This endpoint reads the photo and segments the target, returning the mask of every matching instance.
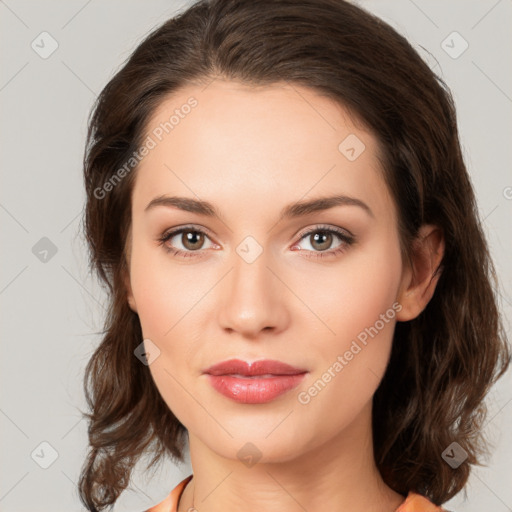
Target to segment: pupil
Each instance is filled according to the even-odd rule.
[[[193,246],[198,244],[198,242],[202,242],[202,234],[197,232],[191,231],[188,232],[184,233],[185,235],[185,244],[184,242],[185,247],[192,249],[198,248]],[[190,245],[193,247],[188,247]]]
[[[318,243],[322,246],[317,248],[321,249],[325,249],[329,247],[332,235],[330,233],[324,232],[317,232],[314,236],[314,244]]]

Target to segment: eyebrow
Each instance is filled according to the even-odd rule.
[[[372,211],[368,205],[359,199],[343,195],[335,195],[333,196],[325,197],[293,203],[283,208],[280,213],[279,220],[294,218],[321,211],[327,210],[336,206],[358,206],[374,219],[375,217]],[[147,211],[158,206],[174,207],[186,211],[209,217],[221,218],[220,213],[214,205],[208,201],[198,200],[192,198],[173,196],[166,196],[164,195],[153,198],[143,211]]]

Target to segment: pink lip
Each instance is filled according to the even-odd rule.
[[[249,363],[239,359],[231,359],[214,365],[203,372],[213,375],[229,375],[238,374],[246,376],[254,376],[270,374],[275,375],[294,375],[303,373],[308,371],[305,369],[300,369],[279,361],[273,360],[259,360],[252,363]]]
[[[205,371],[212,387],[225,396],[237,402],[249,404],[266,403],[297,386],[306,374],[308,370],[296,368],[280,361],[268,360],[256,361],[252,364],[236,359],[232,359],[212,366]]]

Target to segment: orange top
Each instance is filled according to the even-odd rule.
[[[398,508],[395,512],[447,512],[442,508],[435,505],[426,498],[418,494],[410,492],[405,500]],[[192,479],[193,475],[190,475],[179,483],[163,501],[145,511],[146,512],[177,512],[177,506],[180,498],[188,482]]]

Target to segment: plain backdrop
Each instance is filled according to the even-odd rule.
[[[0,361],[0,512],[83,511],[75,486],[87,447],[87,427],[78,410],[85,407],[82,385],[83,369],[99,340],[106,299],[98,283],[87,275],[87,252],[79,226],[84,200],[81,168],[88,115],[94,99],[140,41],[152,29],[191,3],[168,0],[45,0],[0,0],[0,49],[1,162],[0,219],[2,258],[0,268],[0,291],[2,350]],[[374,12],[406,36],[432,68],[444,78],[454,94],[465,158],[477,193],[479,208],[501,283],[501,307],[508,334],[512,308],[511,220],[512,206],[512,41],[510,37],[512,8],[511,0],[360,0],[359,4]],[[488,395],[489,415],[485,429],[494,448],[486,466],[473,471],[466,493],[461,493],[445,506],[458,512],[512,511],[512,391],[510,371]],[[180,468],[167,461],[151,480],[137,465],[130,487],[115,505],[115,512],[142,510],[162,500],[179,481],[192,472],[188,459]]]

